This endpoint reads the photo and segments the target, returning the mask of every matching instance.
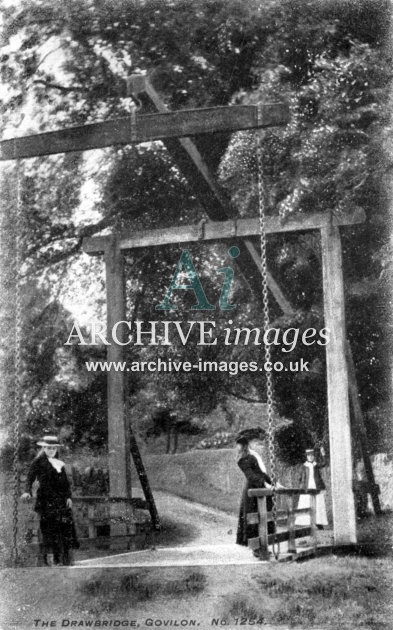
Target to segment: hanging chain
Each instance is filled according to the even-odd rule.
[[[13,527],[12,550],[12,558],[15,566],[19,560],[18,545],[18,506],[20,490],[19,461],[20,431],[22,408],[22,362],[21,358],[22,332],[22,311],[21,288],[22,246],[22,219],[21,186],[21,169],[20,160],[17,160],[16,167],[16,195],[15,254],[16,282],[15,305],[15,346],[14,367],[15,371],[14,420],[14,428],[13,435],[14,443],[13,466],[13,478],[14,482],[13,495]]]
[[[258,194],[259,220],[261,253],[262,292],[263,304],[263,317],[264,331],[266,332],[270,326],[269,309],[268,284],[267,259],[266,242],[267,244],[265,216],[265,191],[263,177],[263,161],[262,138],[261,134],[258,130],[257,135],[257,160]],[[273,489],[272,502],[273,506],[272,511],[275,534],[277,529],[277,514],[276,485],[276,466],[275,461],[274,438],[273,413],[274,413],[273,389],[273,380],[271,371],[266,371],[267,410],[268,414],[268,442],[270,469]],[[271,361],[271,353],[270,344],[264,343],[264,356],[265,364]],[[260,122],[262,113],[260,104],[258,107],[258,122]],[[279,557],[273,544],[273,552],[276,558]]]

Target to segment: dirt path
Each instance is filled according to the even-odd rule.
[[[163,492],[155,491],[155,497],[156,505],[162,521],[162,532],[157,535],[150,549],[136,552],[104,556],[99,558],[76,561],[76,567],[88,567],[171,566],[197,566],[235,564],[253,564],[258,562],[247,548],[241,547],[235,544],[237,521],[236,517],[220,510],[216,510]]]
[[[189,532],[189,538],[186,542],[180,541],[178,546],[190,545],[219,544],[229,544],[235,542],[237,523],[237,517],[222,511],[210,508],[197,503],[186,500],[176,496],[156,491],[155,496],[158,511],[163,521],[164,527],[166,523],[171,522],[177,523],[183,527],[187,528]]]

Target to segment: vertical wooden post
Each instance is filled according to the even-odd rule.
[[[89,503],[88,506],[88,537],[91,538],[95,538],[96,534],[96,531],[94,523],[95,512],[95,508],[93,504]]]
[[[258,507],[259,519],[258,534],[260,542],[260,559],[269,559],[268,541],[267,514],[266,497],[264,496],[262,497],[257,497],[257,503]]]
[[[296,553],[295,527],[295,520],[294,505],[295,503],[293,494],[287,497],[288,505],[288,516],[287,520],[288,532],[288,553]]]
[[[346,334],[341,242],[338,227],[331,225],[321,229],[325,326],[330,332],[329,341],[326,347],[327,367],[327,387],[329,422],[329,431],[334,540],[336,545],[356,542],[356,527],[355,506],[352,485],[352,458],[347,366],[345,352]]]
[[[368,483],[368,490],[371,496],[372,501],[375,514],[379,516],[382,512],[379,496],[379,488],[375,482],[375,478],[369,451],[367,432],[365,427],[360,403],[355,370],[350,342],[346,341],[346,347],[349,383],[349,393],[353,414],[353,422],[360,445],[363,459],[364,467]]]
[[[124,535],[129,533],[128,523],[132,523],[132,518],[130,501],[131,495],[130,437],[126,413],[126,404],[125,371],[112,369],[107,374],[108,410],[108,460],[110,497],[124,497],[125,503],[117,503],[111,504],[111,535]],[[107,321],[107,340],[112,344],[107,347],[107,362],[122,362],[124,358],[123,347],[112,339],[113,326],[118,322],[125,320],[124,267],[123,255],[119,248],[115,237],[113,237],[110,244],[105,253],[106,275]],[[117,339],[122,342],[122,337],[125,333],[124,325],[117,328]]]
[[[317,548],[317,536],[316,513],[316,494],[311,494],[310,499],[310,515],[311,535],[311,539],[314,552],[316,552]]]

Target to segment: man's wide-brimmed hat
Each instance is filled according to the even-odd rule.
[[[305,450],[305,453],[308,454],[314,454],[315,452],[314,448],[309,448]]]
[[[259,427],[251,428],[240,431],[236,438],[236,442],[245,444],[251,441],[256,439],[263,440],[265,439],[266,435],[265,431]]]
[[[57,436],[47,435],[37,442],[37,446],[38,445],[42,447],[46,446],[50,446],[59,447],[60,445],[59,441]]]

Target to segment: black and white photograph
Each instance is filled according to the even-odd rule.
[[[59,628],[272,628],[388,630],[393,627],[393,530],[392,287],[393,124],[392,117],[393,7],[390,0],[0,0],[0,595],[0,630]]]

